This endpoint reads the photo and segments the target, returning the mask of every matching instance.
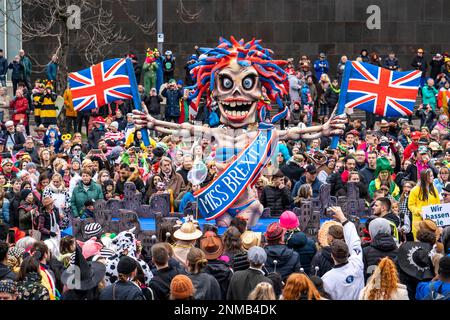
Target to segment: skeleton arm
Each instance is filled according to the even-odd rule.
[[[279,140],[297,140],[302,139],[309,140],[325,136],[338,135],[342,135],[345,129],[346,117],[345,115],[342,115],[331,118],[328,122],[323,125],[314,126],[305,128],[293,127],[295,128],[288,128],[287,130],[283,130],[279,131]]]

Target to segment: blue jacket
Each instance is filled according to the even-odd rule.
[[[388,69],[391,70],[395,71],[399,68],[398,59],[394,57],[394,59],[392,60],[388,57],[384,60],[383,67]]]
[[[307,84],[304,84],[301,89],[301,100],[302,106],[306,105],[310,102],[309,100],[310,92],[309,88]]]
[[[1,217],[8,225],[10,221],[10,211],[9,213],[10,204],[9,200],[5,197],[3,200],[3,205],[1,209]]]
[[[189,192],[185,192],[187,193],[182,197],[179,207],[179,212],[183,212],[188,203],[193,202],[195,202],[195,197],[194,197],[192,192],[190,190]]]
[[[328,74],[329,68],[329,64],[328,60],[323,60],[317,59],[314,63],[314,69],[316,74],[316,78],[319,79],[320,79],[321,75],[324,73]]]
[[[311,239],[307,238],[304,232],[299,231],[294,232],[286,232],[285,237],[285,241],[288,247],[292,249],[298,253],[301,266],[304,270],[306,274],[311,274],[311,264],[312,260],[316,253],[316,249],[315,242]]]
[[[47,79],[49,80],[56,81],[56,80],[58,65],[57,63],[50,62],[47,66]]]
[[[320,188],[323,183],[321,182],[316,178],[312,185],[313,197],[313,198],[317,198],[319,195]],[[295,197],[297,196],[298,192],[298,191],[303,184],[306,184],[306,176],[302,176],[298,182],[295,185],[292,192],[292,196]]]
[[[416,296],[415,296],[417,300],[426,300],[430,294],[430,282],[421,282],[417,285],[416,292]],[[435,281],[433,281],[433,285],[436,291],[437,292],[445,296],[446,295],[450,295],[450,283],[445,283],[439,280]]]
[[[161,93],[162,96],[166,97],[166,104],[167,104],[165,113],[166,117],[175,117],[180,116],[180,108],[179,101],[183,96],[183,91],[182,89],[178,90],[169,90],[165,87]]]

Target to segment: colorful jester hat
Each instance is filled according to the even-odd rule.
[[[271,118],[271,123],[275,123],[286,116],[288,112],[288,108],[282,104],[282,97],[288,94],[283,84],[287,79],[287,75],[282,68],[288,62],[284,60],[276,60],[272,59],[273,51],[261,46],[261,41],[254,38],[246,44],[242,38],[239,42],[232,35],[229,41],[221,37],[217,48],[199,48],[201,54],[197,62],[190,66],[192,76],[194,80],[195,84],[189,88],[193,90],[189,96],[189,99],[194,100],[195,107],[198,108],[201,96],[206,92],[207,100],[206,105],[211,108],[212,102],[211,94],[214,89],[215,76],[217,72],[226,67],[234,60],[242,67],[253,66],[257,73],[262,85],[266,90],[268,98],[279,105],[281,111]],[[268,104],[258,104],[260,121],[264,121],[267,112]]]
[[[156,60],[154,56],[154,53],[149,47],[146,52],[146,57],[145,62],[149,64],[155,62]]]

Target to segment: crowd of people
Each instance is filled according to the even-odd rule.
[[[145,204],[149,204],[155,195],[168,194],[170,212],[185,212],[195,200],[194,192],[212,181],[218,173],[214,156],[215,141],[203,135],[190,146],[178,136],[148,130],[151,144],[145,145],[142,130],[133,123],[133,101],[119,101],[91,110],[75,112],[69,87],[64,90],[63,120],[58,116],[56,80],[57,56],[49,63],[47,79],[36,81],[32,89],[23,53],[9,66],[20,73],[13,80],[15,96],[10,100],[4,87],[0,88],[2,130],[0,144],[0,299],[43,300],[162,300],[166,299],[221,300],[300,300],[381,300],[418,299],[441,300],[450,298],[450,230],[422,217],[422,207],[433,204],[450,203],[450,135],[448,129],[448,115],[450,58],[447,53],[433,55],[430,73],[420,48],[409,69],[415,68],[423,71],[423,84],[419,93],[421,103],[416,111],[421,126],[414,126],[411,118],[387,119],[369,115],[366,123],[351,115],[337,150],[329,150],[330,138],[279,142],[278,152],[253,188],[261,203],[279,221],[270,224],[264,233],[248,230],[246,221],[236,217],[222,235],[214,225],[201,226],[190,216],[184,221],[167,220],[150,252],[146,252],[131,230],[117,234],[104,233],[101,225],[95,221],[95,201],[124,198],[125,183],[133,183]],[[196,117],[191,117],[186,87],[193,84],[188,67],[198,59],[199,52],[190,56],[186,63],[184,81],[176,79],[174,54],[168,50],[162,58],[157,50],[148,50],[144,64],[140,66],[135,55],[128,55],[133,61],[138,82],[142,105],[154,118],[173,122],[200,121],[206,126],[216,126],[217,110],[209,110],[201,102]],[[314,123],[327,121],[339,98],[339,88],[347,57],[343,56],[334,74],[324,53],[313,64],[304,55],[297,66],[291,58],[286,65],[289,115],[280,126],[309,126]],[[356,186],[369,214],[361,231],[339,207],[332,207],[324,213],[327,217],[316,237],[305,233],[293,209],[318,197],[324,184],[329,184],[334,197],[348,196],[349,185]],[[356,59],[394,70],[401,70],[394,54],[382,59],[375,53],[369,54],[364,49]],[[77,240],[64,232],[76,218],[90,220],[84,231],[85,239]],[[195,163],[204,162],[208,170],[206,180],[199,185],[191,183],[188,174]],[[80,269],[80,278],[73,283],[71,268]]]

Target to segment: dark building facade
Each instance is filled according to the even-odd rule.
[[[177,78],[184,78],[183,67],[188,56],[194,52],[194,45],[209,47],[216,45],[220,36],[228,37],[232,35],[249,40],[253,37],[262,39],[264,46],[273,49],[277,58],[292,58],[296,61],[305,53],[313,62],[316,58],[319,52],[326,52],[331,64],[330,76],[334,76],[337,63],[341,55],[346,54],[351,59],[355,59],[361,50],[375,51],[384,58],[390,50],[396,51],[402,69],[408,69],[418,47],[425,48],[427,58],[431,61],[431,53],[450,51],[450,19],[448,19],[448,0],[244,0],[164,0],[164,50],[172,50],[177,59]],[[145,35],[129,21],[119,8],[112,4],[111,8],[118,25],[133,36],[133,40],[128,43],[114,47],[111,56],[122,56],[128,52],[135,52],[143,63],[146,48],[156,48],[156,34]],[[150,21],[156,18],[156,0],[137,0],[128,2],[134,14],[144,20]],[[35,57],[43,63],[50,58],[51,53],[45,51],[50,45],[40,42],[28,42],[24,46]],[[370,30],[365,23],[371,15],[366,9],[374,4],[380,8],[380,29]],[[70,56],[70,70],[88,66],[79,53],[74,51]],[[186,16],[180,15],[181,9],[185,9],[191,13],[200,12],[199,18],[192,22],[186,21]],[[23,18],[26,19],[26,11]]]

